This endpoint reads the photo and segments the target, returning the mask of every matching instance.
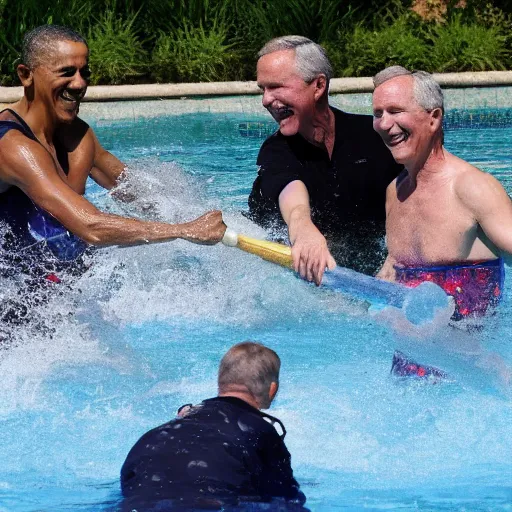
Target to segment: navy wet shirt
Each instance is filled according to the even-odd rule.
[[[248,501],[268,501],[276,497],[304,503],[305,498],[293,476],[289,453],[281,437],[271,423],[265,419],[266,415],[238,398],[230,397],[218,397],[206,400],[191,409],[185,417],[175,419],[144,434],[130,451],[121,471],[121,486],[123,495],[128,498],[139,497],[153,500],[176,499],[193,503],[202,500],[217,499],[229,502],[240,499]]]
[[[41,250],[36,249],[41,259],[45,259],[45,247],[50,259],[56,259],[61,262],[73,261],[83,254],[87,247],[85,243],[67,230],[64,226],[41,208],[37,207],[28,196],[15,186],[12,186],[0,194],[0,220],[10,231],[6,237],[0,242],[4,249],[16,252],[27,247],[41,246]],[[0,114],[9,119],[0,119],[0,139],[11,130],[16,130],[35,142],[39,142],[26,122],[14,111],[10,109],[3,109]]]
[[[383,238],[385,230],[385,208],[386,188],[404,168],[395,162],[390,152],[373,128],[373,116],[346,113],[331,107],[335,117],[335,141],[331,160],[326,150],[309,143],[301,135],[285,136],[278,131],[263,143],[257,159],[259,170],[248,201],[251,218],[267,228],[282,224],[278,201],[281,191],[292,181],[301,180],[308,190],[313,222],[330,241],[338,241],[342,248],[337,259],[339,264],[362,270],[356,265],[361,262],[361,252],[375,253],[378,248],[374,239]]]

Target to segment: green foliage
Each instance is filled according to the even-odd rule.
[[[97,12],[105,5],[104,1],[98,0],[0,0],[0,85],[13,85],[17,82],[15,68],[20,59],[23,36],[26,32],[42,24],[58,24],[68,26],[78,31],[84,31],[93,12]]]
[[[510,58],[510,52],[506,47],[506,38],[500,33],[500,29],[494,26],[486,27],[475,23],[467,24],[462,21],[460,16],[456,16],[446,24],[434,26],[431,31],[430,38],[433,44],[428,68],[430,71],[445,72],[452,71],[456,72],[469,71],[501,70],[506,69]]]
[[[209,29],[205,29],[201,21],[195,28],[184,21],[183,26],[169,35],[163,34],[159,37],[153,53],[152,66],[152,72],[157,81],[172,81],[176,80],[196,82],[209,81],[220,81],[232,79],[231,68],[235,55],[231,50],[232,44],[226,44],[227,28],[222,24],[215,21]]]
[[[0,82],[3,86],[16,84],[15,66],[19,58],[23,36],[28,30],[45,23],[67,25],[88,37],[91,49],[91,62],[94,83],[119,83],[129,81],[158,81],[255,79],[256,53],[271,38],[287,34],[301,34],[324,45],[332,61],[336,76],[369,75],[390,64],[439,71],[503,69],[512,66],[512,8],[509,0],[467,0],[465,9],[458,6],[460,0],[449,0],[444,23],[427,22],[410,11],[412,0],[79,0],[0,0]]]
[[[408,68],[417,69],[424,68],[428,51],[427,43],[422,37],[411,30],[409,16],[404,15],[378,30],[370,30],[359,24],[355,28],[344,47],[345,67],[336,70],[338,75],[345,76],[364,76],[373,75],[387,66],[399,64]]]
[[[120,17],[112,10],[108,10],[89,31],[88,42],[90,49],[90,64],[92,75],[91,83],[94,85],[99,83],[118,84],[144,73],[146,64],[147,56],[134,28],[137,12],[126,19]]]
[[[344,10],[340,1],[336,0],[319,0],[315,2],[308,0],[285,0],[270,2],[259,0],[255,0],[247,3],[244,9],[253,26],[257,27],[261,44],[274,37],[290,34],[296,34],[305,35],[315,40],[321,40],[323,36],[339,27],[342,21]]]
[[[477,24],[487,27],[492,27],[499,31],[500,35],[504,36],[506,46],[510,51],[512,44],[512,12],[505,12],[492,4],[488,3],[480,11],[475,12],[475,20]]]

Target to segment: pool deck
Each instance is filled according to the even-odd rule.
[[[100,120],[131,119],[145,117],[166,116],[202,112],[219,113],[236,112],[248,115],[261,115],[264,111],[261,105],[261,92],[255,82],[213,82],[211,83],[124,85],[116,86],[90,86],[81,106],[81,117]],[[512,108],[512,71],[483,72],[433,74],[444,90],[446,109],[493,108]],[[361,78],[337,78],[331,80],[330,91],[330,103],[350,112],[371,113],[371,94],[373,86],[371,77]],[[22,87],[0,87],[0,108],[4,108],[19,99],[23,93]]]

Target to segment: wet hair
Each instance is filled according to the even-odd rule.
[[[295,50],[295,62],[297,70],[306,83],[310,83],[321,74],[325,74],[328,84],[332,76],[332,67],[324,49],[316,43],[305,37],[296,35],[289,35],[276,38],[271,40],[265,44],[258,54],[258,58],[277,51],[290,50]]]
[[[279,384],[280,359],[276,352],[261,344],[249,341],[246,341],[235,345],[229,349],[222,359],[219,367],[218,380],[218,385],[219,393],[222,393],[230,387],[235,386],[245,387],[257,400],[265,409],[270,405],[268,396],[270,388],[272,382]]]
[[[411,76],[413,79],[413,91],[414,97],[418,104],[424,109],[430,111],[440,107],[444,115],[444,97],[440,85],[436,82],[431,74],[424,71],[416,71],[412,72],[401,66],[390,66],[378,73],[373,78],[373,82],[376,89],[380,85],[389,80],[401,76]]]
[[[22,52],[22,63],[31,69],[41,65],[51,52],[55,43],[62,41],[69,41],[83,43],[88,47],[86,40],[79,34],[73,30],[67,27],[56,25],[44,25],[37,27],[25,34],[23,41]]]

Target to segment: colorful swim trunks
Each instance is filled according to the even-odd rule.
[[[501,298],[504,282],[504,263],[502,257],[494,260],[479,262],[464,263],[451,265],[414,267],[395,267],[397,282],[409,287],[415,287],[426,281],[430,281],[440,286],[446,293],[455,299],[455,309],[452,319],[456,321],[469,317],[481,317],[497,305]]]
[[[395,351],[392,363],[391,374],[400,377],[411,377],[421,379],[427,379],[431,381],[435,381],[446,378],[446,373],[436,367],[419,364],[406,356],[401,351]]]

